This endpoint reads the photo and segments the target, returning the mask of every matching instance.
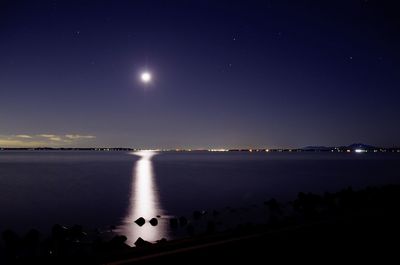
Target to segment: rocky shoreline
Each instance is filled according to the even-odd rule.
[[[396,223],[399,219],[400,185],[389,185],[381,187],[370,187],[356,191],[348,188],[335,193],[326,193],[322,195],[300,192],[294,201],[281,203],[274,199],[267,200],[261,205],[253,205],[248,208],[227,208],[219,211],[215,210],[211,212],[195,211],[191,217],[174,217],[169,219],[170,230],[186,231],[187,235],[180,239],[172,240],[161,239],[156,242],[148,242],[140,238],[135,241],[136,248],[126,244],[127,237],[114,233],[115,227],[110,227],[109,231],[87,230],[78,225],[67,227],[58,224],[53,226],[50,237],[42,238],[40,231],[32,229],[26,235],[21,236],[10,230],[3,231],[2,236],[5,247],[2,251],[3,260],[10,264],[81,264],[99,264],[108,263],[121,264],[135,262],[142,262],[149,263],[172,259],[184,261],[190,258],[187,253],[212,248],[223,248],[213,254],[214,258],[218,258],[219,254],[232,248],[225,244],[239,244],[241,251],[254,243],[258,243],[247,251],[255,251],[266,242],[272,248],[279,246],[284,247],[289,246],[289,242],[277,244],[272,242],[293,237],[290,242],[299,240],[303,237],[306,229],[306,236],[335,231],[343,237],[350,237],[352,232],[365,225],[369,230],[364,232],[370,235],[369,245],[376,243],[371,233],[385,229],[391,229],[391,234],[395,235],[399,231]],[[158,224],[157,218],[146,220],[140,218],[136,222],[139,226],[149,221],[154,227]],[[325,244],[335,241],[335,235],[325,238]],[[259,218],[254,218],[251,212],[256,212]],[[388,235],[376,234],[384,239]],[[230,224],[229,219],[234,219]],[[365,235],[361,230],[360,235]],[[260,212],[265,214],[260,216]]]

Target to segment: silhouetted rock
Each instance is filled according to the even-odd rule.
[[[29,230],[24,239],[25,242],[30,245],[33,244],[37,244],[39,241],[40,236],[40,232],[39,231],[35,229],[30,229],[32,230]]]
[[[58,224],[55,224],[52,229],[52,237],[57,240],[61,240],[65,239],[66,236],[68,232],[68,228],[65,227]]]
[[[301,246],[308,247],[303,243],[312,232],[316,235],[313,239],[319,246],[321,238],[328,240],[333,235],[340,234],[337,238],[345,242],[348,235],[362,243],[376,242],[380,244],[386,240],[385,236],[393,235],[392,239],[398,236],[392,232],[397,231],[400,218],[397,208],[400,201],[400,185],[380,187],[371,187],[358,191],[349,188],[333,193],[326,192],[323,196],[311,193],[299,193],[297,198],[292,204],[294,209],[289,209],[288,204],[279,204],[276,200],[272,199],[264,203],[271,211],[267,225],[258,223],[258,218],[253,218],[249,216],[254,223],[240,216],[244,208],[237,208],[238,215],[234,214],[226,216],[232,222],[227,225],[220,220],[225,218],[204,218],[197,222],[192,222],[184,217],[170,219],[170,225],[174,228],[185,226],[184,230],[178,230],[192,236],[215,233],[220,230],[226,231],[228,236],[245,235],[249,233],[271,231],[272,241],[275,235],[278,239],[289,236],[295,239],[292,244],[294,248]],[[0,251],[11,264],[98,264],[105,256],[107,263],[109,258],[120,257],[129,252],[130,247],[126,243],[127,238],[123,236],[116,236],[109,240],[110,232],[104,233],[98,230],[93,230],[85,240],[80,241],[86,234],[82,227],[78,225],[68,228],[58,225],[53,225],[51,237],[41,239],[39,231],[32,229],[22,239],[12,230],[7,230],[2,233],[5,248]],[[151,246],[150,242],[138,238],[135,243],[136,247]],[[149,253],[151,248],[145,248],[136,252],[139,256],[143,253]],[[206,212],[193,212],[194,216],[200,219]],[[158,249],[169,249],[170,244],[160,245]],[[164,238],[157,241],[157,244],[164,244],[168,241]],[[158,218],[152,218],[149,222],[154,226],[154,221],[158,222]],[[86,262],[88,257],[97,260],[93,263]],[[351,233],[353,229],[357,229],[361,226],[357,234]],[[137,220],[143,225],[145,221],[142,217]],[[218,212],[214,209],[211,216],[217,216]],[[379,239],[368,242],[369,238]],[[324,225],[327,219],[330,225]],[[226,212],[222,209],[223,217]],[[174,248],[173,241],[170,248]],[[285,215],[281,214],[285,209]],[[181,233],[176,233],[181,237]],[[242,244],[247,244],[247,240]],[[339,219],[340,223],[336,223]],[[1,259],[0,263],[5,259]]]
[[[197,211],[194,211],[193,213],[193,217],[195,220],[199,220],[200,219],[202,215],[201,212]]]
[[[189,224],[186,229],[189,235],[192,236],[195,234],[195,227],[191,224]]]
[[[32,229],[28,231],[23,240],[23,255],[27,257],[34,257],[39,255],[40,251],[40,235],[39,231],[35,229]]]
[[[134,243],[136,247],[143,247],[151,245],[153,245],[149,242],[144,240],[140,237],[134,242],[136,243]]]
[[[129,246],[125,244],[125,242],[127,239],[127,237],[122,235],[116,235],[118,236],[114,236],[108,243],[108,247],[112,250],[116,250],[129,249]]]
[[[268,207],[270,211],[275,213],[279,213],[281,212],[281,208],[276,199],[273,198],[268,201],[264,203]]]
[[[159,244],[164,244],[168,242],[167,239],[163,238],[161,239],[156,241],[158,245]]]
[[[173,228],[177,228],[178,226],[178,219],[176,218],[171,218],[170,221],[170,226]]]
[[[13,231],[9,229],[7,229],[2,233],[2,237],[5,243],[7,254],[11,259],[15,258],[20,247],[21,243],[21,241],[18,235]]]
[[[83,232],[83,227],[80,225],[75,225],[69,229],[69,235],[72,239],[79,240],[83,238],[86,234],[87,233]]]
[[[182,227],[187,225],[188,222],[186,218],[182,216],[182,217],[179,218],[180,227],[181,225]]]
[[[145,219],[142,217],[141,217],[136,220],[135,221],[136,224],[140,226],[143,226],[145,223]]]
[[[216,229],[216,226],[214,222],[213,221],[209,221],[207,224],[207,228],[206,232],[209,233],[214,233]]]
[[[212,216],[213,215],[215,217],[219,215],[219,212],[217,210],[213,210]]]
[[[300,213],[303,214],[304,218],[308,220],[318,218],[322,210],[325,206],[323,197],[312,193],[308,193],[306,194],[302,192],[301,191],[298,195],[297,199],[293,202],[293,208]]]
[[[10,229],[6,229],[8,230],[3,231],[2,236],[3,240],[7,242],[15,241],[19,240],[19,236],[12,230]]]
[[[153,218],[149,221],[152,226],[157,226],[158,225],[158,221],[157,218]]]

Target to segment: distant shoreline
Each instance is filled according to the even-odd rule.
[[[352,148],[344,146],[339,147],[334,147],[312,148],[285,148],[263,149],[154,149],[154,151],[165,152],[236,152],[263,153],[277,153],[281,152],[290,153],[307,152],[307,153],[311,152],[340,153],[400,153],[400,147],[386,148],[381,147],[363,148]],[[133,151],[147,150],[145,149],[140,149],[120,147],[116,147],[108,148],[104,147],[82,148],[56,148],[48,147],[22,148],[0,147],[0,151],[130,151],[135,152]]]

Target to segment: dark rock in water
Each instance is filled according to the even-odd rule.
[[[171,218],[170,221],[170,226],[173,228],[177,228],[178,224],[178,219],[176,218]]]
[[[145,223],[145,219],[142,217],[141,217],[136,220],[135,221],[136,224],[140,226],[143,226]]]
[[[100,235],[101,233],[101,231],[97,228],[96,227],[93,231],[95,235]]]
[[[161,218],[161,216],[159,215],[155,216],[158,218]]]
[[[157,218],[153,218],[149,221],[152,226],[157,226],[158,225],[158,221]]]
[[[186,218],[182,216],[182,217],[179,218],[180,227],[181,225],[182,227],[187,225],[188,222]]]
[[[127,239],[127,237],[122,235],[118,235],[114,236],[111,240],[110,243],[115,244],[119,244],[124,243]]]
[[[118,235],[116,236],[115,236],[108,242],[108,246],[109,250],[118,250],[127,249],[131,248],[129,246],[125,244],[125,242],[127,239],[127,237],[126,236]]]
[[[194,213],[193,211],[193,216],[195,220],[199,220],[200,219],[202,215],[201,212],[197,211],[195,211]]]
[[[31,229],[26,235],[24,239],[27,244],[35,244],[39,242],[40,234],[40,232],[39,231],[35,229]]]
[[[69,229],[69,236],[74,239],[80,239],[86,235],[85,231],[84,233],[83,231],[83,227],[80,225],[75,225]]]
[[[24,237],[19,248],[19,250],[23,250],[19,254],[25,257],[33,257],[39,255],[40,251],[40,233],[39,231],[35,229],[31,229]]]
[[[55,239],[64,239],[66,237],[68,230],[69,229],[65,227],[58,224],[55,224],[52,229],[52,237]]]
[[[239,223],[236,227],[235,229],[238,231],[240,231],[244,230],[244,225],[241,223]]]
[[[17,246],[18,243],[19,245],[20,240],[19,236],[12,230],[8,229],[2,233],[2,237],[5,242],[7,246]]]
[[[187,229],[188,234],[191,236],[193,236],[195,233],[195,229],[193,225],[191,224],[189,224],[186,229]]]
[[[269,207],[269,209],[271,212],[275,212],[279,213],[281,212],[281,208],[279,204],[276,199],[273,198],[268,201],[264,202],[265,205]]]
[[[240,209],[243,211],[244,212],[249,212],[249,208],[244,207]]]
[[[209,221],[207,225],[207,233],[214,233],[216,229],[216,226],[214,222],[213,221]]]
[[[161,239],[156,241],[158,245],[159,244],[165,244],[167,241],[167,239],[163,238]]]
[[[18,255],[18,253],[22,243],[18,235],[13,231],[9,229],[7,230],[6,230],[2,233],[2,237],[4,241],[5,245],[5,251],[9,259],[16,259]],[[11,263],[9,264],[13,264],[15,263]]]
[[[140,237],[139,237],[134,244],[135,244],[136,247],[144,247],[146,246],[153,245],[149,242],[144,240]]]

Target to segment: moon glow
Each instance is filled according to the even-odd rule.
[[[140,78],[141,76],[141,81],[144,83],[148,83],[150,82],[152,78],[151,73],[147,72],[142,72]]]

